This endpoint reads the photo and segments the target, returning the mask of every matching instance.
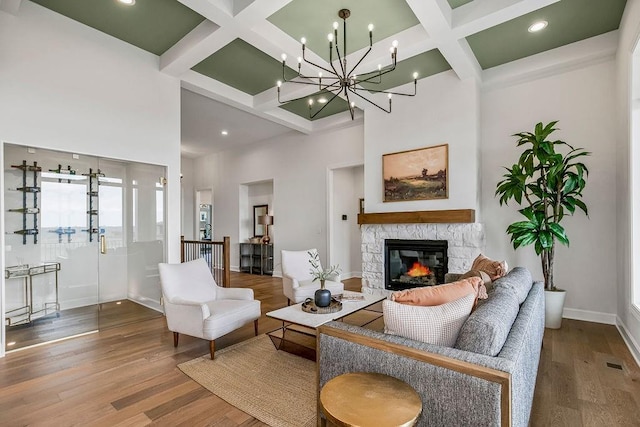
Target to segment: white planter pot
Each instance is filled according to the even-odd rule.
[[[564,290],[557,290],[555,291],[545,291],[545,327],[552,329],[559,329],[561,326],[563,310],[566,293]]]

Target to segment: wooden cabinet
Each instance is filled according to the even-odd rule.
[[[246,273],[265,275],[272,275],[273,269],[273,244],[251,243],[239,243],[239,270]]]

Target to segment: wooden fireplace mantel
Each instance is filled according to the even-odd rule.
[[[399,224],[422,223],[471,223],[475,222],[475,209],[458,209],[456,210],[436,210],[424,211],[402,212],[366,213],[358,214],[358,224]]]

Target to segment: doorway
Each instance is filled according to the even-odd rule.
[[[209,189],[203,189],[201,190],[196,190],[196,213],[195,224],[197,224],[197,235],[199,240],[213,240],[213,220],[212,191]]]
[[[329,170],[329,207],[328,229],[329,265],[341,265],[343,279],[362,276],[362,271],[361,233],[357,220],[357,216],[361,209],[364,199],[364,165],[359,165],[336,168]]]
[[[5,181],[4,204],[7,208],[5,216],[5,307],[4,320],[7,351],[162,315],[157,264],[165,260],[165,214],[164,167],[26,147],[5,143],[4,150]]]

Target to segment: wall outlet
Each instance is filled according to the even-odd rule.
[[[347,220],[347,215],[342,215],[342,220],[345,221]]]

